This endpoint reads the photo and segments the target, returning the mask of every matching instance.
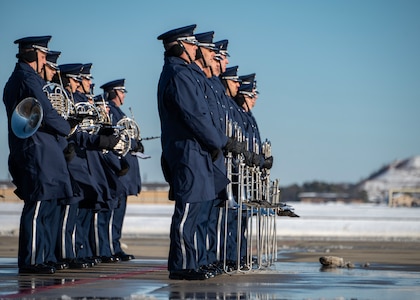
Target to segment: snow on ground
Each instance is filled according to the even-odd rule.
[[[334,203],[320,204],[290,203],[300,218],[276,217],[277,237],[287,239],[292,238],[303,239],[319,238],[323,239],[392,240],[420,240],[420,208],[392,208],[384,205],[364,204],[338,204]],[[145,237],[168,238],[173,204],[165,205],[142,205],[129,203],[123,229],[123,237]],[[0,235],[18,235],[20,213],[22,208],[22,203],[0,203]]]

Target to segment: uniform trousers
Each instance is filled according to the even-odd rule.
[[[195,241],[195,245],[197,258],[197,262],[198,266],[204,266],[208,264],[207,256],[208,244],[209,240],[208,239],[208,226],[212,226],[210,217],[211,215],[211,209],[215,201],[206,201],[201,204],[201,210],[197,222],[197,227]]]
[[[238,214],[238,209],[228,209],[227,218],[227,226],[226,249],[226,260],[229,261],[237,261],[237,248],[238,242],[237,244],[238,238],[238,218],[237,220]]]
[[[99,256],[110,257],[113,255],[112,242],[112,222],[114,211],[113,209],[108,209],[106,210],[102,210],[94,214],[93,222],[94,240],[94,245],[93,247],[95,256]]]
[[[62,205],[61,210],[60,224],[59,229],[57,241],[57,248],[56,252],[59,259],[72,259],[76,258],[75,241],[75,233],[76,221],[78,210],[78,203],[71,203],[73,204]]]
[[[44,256],[44,261],[47,262],[56,262],[60,260],[58,256],[57,258],[56,252],[57,242],[59,234],[58,230],[56,229],[60,227],[61,214],[60,216],[62,204],[58,201],[52,201],[51,205],[53,210],[53,214],[51,217],[49,224],[48,232],[50,233],[50,236],[46,237],[47,241],[47,245],[49,246],[46,250]]]
[[[41,264],[45,262],[45,254],[51,259],[52,255],[50,252],[52,248],[52,244],[56,238],[56,232],[57,228],[54,224],[60,206],[58,205],[57,200],[45,200],[41,201],[25,201],[24,204],[20,220],[19,238],[18,257],[18,266],[21,267],[38,264]]]
[[[90,232],[93,226],[91,226],[93,217],[93,212],[91,208],[87,208],[78,206],[79,207],[76,219],[76,234],[75,238],[76,258],[83,258],[92,257],[93,253],[91,248],[90,237],[92,236]]]
[[[170,243],[168,261],[168,268],[169,272],[190,269],[197,270],[198,268],[194,239],[196,231],[198,218],[201,211],[202,202],[192,203],[187,203],[180,201],[175,201],[175,206],[170,229]]]
[[[122,230],[124,218],[126,213],[127,203],[127,197],[125,196],[121,196],[120,198],[119,205],[114,210],[112,222],[112,232],[111,230],[112,236],[111,238],[112,242],[112,246],[111,250],[113,255],[115,254],[122,253],[123,251],[121,247],[120,238],[121,240],[122,234]]]
[[[238,209],[233,210],[229,209],[228,218],[228,235],[227,260],[230,260],[236,262],[238,258],[238,252],[241,260],[245,259],[247,255],[247,247],[248,245],[247,234],[249,218],[248,211],[242,208],[241,215],[241,227],[242,228],[238,229],[238,221],[239,213]],[[238,251],[238,242],[240,243]]]
[[[225,239],[225,209],[224,205],[217,207],[218,211],[217,216],[217,233],[216,231],[217,237],[217,241],[216,258],[216,262],[222,262],[224,259],[225,255],[224,251]]]
[[[207,230],[207,240],[208,244],[207,251],[207,264],[214,264],[220,261],[220,251],[222,243],[221,242],[221,232],[222,228],[221,225],[222,219],[220,213],[221,209],[218,204],[222,201],[219,199],[215,199],[217,200],[211,201],[212,205],[210,207]]]
[[[241,230],[241,245],[240,250],[241,260],[245,261],[248,255],[248,227],[249,219],[253,217],[251,216],[247,210],[243,209],[242,211]]]

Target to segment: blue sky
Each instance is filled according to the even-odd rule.
[[[254,111],[262,137],[270,140],[273,148],[274,164],[271,177],[280,179],[282,185],[307,182],[313,180],[354,183],[366,177],[386,163],[420,154],[420,17],[420,1],[412,0],[294,1],[148,1],[48,1],[10,0],[0,2],[0,80],[2,97],[3,88],[15,65],[17,48],[13,41],[21,37],[37,35],[53,35],[49,49],[63,51],[58,63],[93,63],[92,72],[96,86],[95,93],[100,94],[99,86],[110,80],[125,78],[128,92],[123,110],[130,116],[130,107],[144,137],[160,135],[160,130],[156,102],[156,88],[163,61],[163,46],[155,37],[168,30],[197,23],[196,33],[215,30],[215,40],[229,39],[230,66],[238,65],[240,76],[256,72],[260,96]],[[142,180],[149,182],[163,181],[160,166],[160,140],[144,141],[146,152],[153,158],[140,161]],[[8,151],[6,116],[3,103],[0,107],[0,180],[8,179],[7,162]]]

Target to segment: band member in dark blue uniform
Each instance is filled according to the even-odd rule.
[[[92,63],[83,64],[79,75],[80,83],[74,95],[75,104],[79,103],[87,105],[87,107],[94,107],[91,112],[95,115],[93,120],[86,119],[78,129],[77,134],[78,139],[74,142],[78,144],[77,158],[82,160],[86,168],[84,176],[79,176],[79,180],[84,182],[80,184],[83,189],[83,198],[79,203],[76,223],[75,246],[77,259],[92,265],[94,265],[102,261],[99,257],[95,257],[92,247],[94,243],[93,221],[94,211],[107,207],[108,203],[112,201],[112,196],[105,171],[101,162],[101,156],[105,155],[104,150],[111,150],[118,141],[118,137],[112,134],[103,136],[97,134],[97,127],[105,124],[100,124],[100,120],[103,116],[96,115],[98,107],[93,100],[92,80],[93,78],[91,74]]]
[[[111,249],[112,255],[123,261],[128,261],[135,258],[132,254],[125,253],[121,247],[120,238],[121,240],[123,223],[126,212],[127,204],[127,196],[131,195],[136,196],[141,192],[141,180],[138,159],[132,152],[144,152],[144,148],[138,136],[137,139],[131,139],[131,150],[123,157],[121,159],[126,161],[128,165],[128,172],[124,175],[120,177],[120,181],[126,189],[126,193],[122,194],[118,202],[118,206],[112,212],[111,224],[112,240]],[[126,117],[125,113],[121,110],[121,106],[124,104],[126,91],[125,86],[125,79],[118,79],[100,86],[104,90],[105,98],[107,99],[110,110],[109,113],[111,121],[114,126],[122,119]]]
[[[216,241],[215,237],[217,224],[217,219],[216,215],[218,211],[216,205],[227,198],[225,186],[230,182],[226,178],[226,167],[223,155],[221,155],[213,162],[215,171],[215,195],[213,201],[207,201],[202,204],[200,216],[198,221],[196,237],[197,241],[198,263],[201,269],[206,270],[212,275],[217,275],[221,273],[214,260],[209,261],[208,256],[209,253],[207,245],[207,239],[209,242],[209,247],[213,247],[212,243]],[[212,41],[214,33],[212,31],[194,35],[198,42],[198,49],[195,63],[191,65],[192,69],[196,64],[202,71],[204,85],[206,98],[213,123],[220,133],[226,139],[226,122],[225,124],[226,111],[223,107],[220,94],[222,90],[218,91],[219,81],[214,75],[219,73],[219,66],[215,59],[217,49]],[[229,139],[223,150],[240,152],[245,150],[245,146],[241,145],[234,140]]]
[[[256,89],[255,73],[253,73],[248,75],[240,76],[241,84],[238,90],[238,93],[235,98],[235,101],[241,108],[244,132],[249,139],[249,143],[248,148],[251,152],[252,158],[247,157],[245,160],[247,165],[261,168],[270,169],[273,163],[273,156],[265,157],[261,154],[262,144],[261,138],[257,123],[251,111],[255,105],[258,97],[258,93]],[[241,241],[240,258],[244,262],[247,255],[247,242],[246,233],[249,214],[244,213],[242,214],[241,231]]]
[[[126,191],[119,177],[127,173],[129,168],[126,160],[121,159],[114,149],[118,144],[106,151],[87,151],[88,163],[95,174],[94,176],[97,180],[103,191],[102,197],[106,203],[96,202],[93,212],[93,219],[90,238],[91,242],[91,247],[95,257],[104,263],[112,263],[119,262],[121,258],[114,256],[112,249],[112,243],[110,231],[112,224],[111,217],[115,208],[118,207],[120,198],[126,196]],[[101,127],[98,134],[120,134],[113,128],[109,113],[110,109],[107,101],[105,101],[103,93],[94,97],[93,101],[100,113],[101,117],[99,124]]]
[[[83,182],[79,184],[83,190],[83,199],[78,204],[75,227],[75,237],[74,242],[76,259],[91,266],[98,264],[101,260],[93,258],[93,253],[90,240],[93,218],[93,210],[98,203],[103,204],[107,201],[103,198],[105,193],[101,188],[99,181],[102,177],[95,171],[103,169],[100,163],[95,164],[95,160],[98,149],[93,149],[87,145],[80,145],[80,139],[75,139],[74,142],[77,148],[77,159],[87,168],[79,168],[84,170],[84,176],[78,176],[78,180]],[[74,103],[90,103],[94,108],[94,104],[91,100],[92,97],[91,88],[93,78],[90,71],[93,63],[88,63],[82,65],[79,75],[79,84],[74,95]],[[94,134],[92,129],[86,128],[83,125],[77,129],[75,136],[86,139],[90,143],[95,144],[99,144],[100,137]],[[90,120],[90,122],[96,122],[96,120]]]
[[[75,154],[68,162],[71,177],[78,188],[78,194],[73,197],[63,201],[62,214],[62,224],[60,232],[60,238],[57,244],[57,254],[69,263],[70,268],[86,268],[97,263],[95,260],[85,257],[83,250],[89,246],[85,238],[88,234],[86,227],[90,225],[88,221],[82,222],[89,213],[89,206],[98,203],[105,203],[103,196],[104,192],[98,184],[98,181],[93,172],[92,165],[88,165],[87,154],[87,150],[91,149],[95,150],[110,149],[118,142],[118,137],[111,135],[105,135],[105,136],[93,134],[86,129],[83,120],[74,130],[74,132],[69,139],[69,146],[73,147]],[[74,111],[69,118],[83,119],[90,116],[89,111],[94,106],[88,102],[86,95],[77,91],[81,84],[82,80],[80,74],[84,64],[65,64],[59,66],[60,70],[60,77],[58,80],[65,87],[68,97],[74,105]],[[77,105],[82,105],[83,109],[79,109]],[[91,112],[94,117],[94,112]]]
[[[239,76],[241,80],[241,84],[238,90],[238,94],[235,98],[235,102],[243,109],[242,112],[244,112],[247,120],[243,120],[244,131],[248,133],[249,139],[249,145],[251,152],[253,149],[251,148],[256,145],[259,150],[258,156],[257,160],[255,157],[252,159],[253,163],[261,168],[268,169],[272,168],[273,162],[273,156],[265,157],[261,152],[261,148],[262,142],[259,129],[255,118],[251,110],[254,108],[259,93],[256,86],[255,73],[247,75]]]
[[[212,90],[212,86],[210,82],[212,75],[211,64],[213,63],[216,49],[213,40],[214,31],[195,34],[198,44],[197,42],[198,49],[197,49],[195,62],[191,65],[192,67],[197,66],[201,69],[201,75],[205,88],[204,92],[208,103],[209,109],[213,124],[220,132],[221,134],[224,133],[219,117],[224,114],[220,114],[216,102],[217,101],[215,91]],[[209,222],[211,219],[211,212],[217,197],[216,190],[213,201],[206,201],[201,204],[201,211],[198,218],[196,233],[196,240],[197,262],[201,270],[207,271],[209,277],[213,277],[222,272],[218,272],[218,268],[210,264],[207,258],[208,253],[207,248],[208,248],[207,241],[211,242],[211,239],[208,240],[208,227],[214,225]],[[226,176],[224,161],[223,157],[221,154],[213,163],[215,168],[219,168],[224,175],[224,179]],[[226,186],[227,182],[223,184]]]
[[[237,240],[238,232],[237,226],[238,222],[238,214],[239,208],[236,204],[239,202],[238,195],[238,185],[237,178],[232,179],[232,189],[231,191],[235,200],[235,205],[228,206],[227,213],[227,220],[223,220],[222,225],[224,236],[223,242],[226,242],[226,245],[223,245],[223,253],[227,256],[223,259],[226,261],[226,270],[231,271],[238,267],[237,259],[238,260]],[[225,72],[221,74],[220,78],[222,83],[225,88],[226,92],[228,111],[228,116],[231,121],[237,123],[240,128],[242,133],[246,136],[244,125],[245,121],[247,118],[242,107],[239,106],[235,101],[241,82],[241,80],[237,74],[238,66],[226,68]],[[246,151],[243,153],[246,158],[246,162],[252,165],[252,161],[253,156],[250,151]],[[233,165],[234,173],[238,170]],[[241,225],[246,226],[245,220]],[[226,214],[226,208],[224,208],[224,214]],[[225,228],[225,223],[228,228]]]
[[[224,234],[224,220],[223,216],[225,211],[225,205],[231,205],[236,206],[236,202],[232,198],[231,192],[228,187],[223,198],[220,194],[212,206],[209,218],[209,223],[207,231],[208,244],[207,255],[208,262],[220,270],[223,270]],[[229,62],[228,57],[230,56],[227,50],[228,40],[220,40],[222,41],[215,42],[216,54],[214,58],[214,62],[211,67],[212,73],[212,77],[210,78],[211,84],[217,98],[215,105],[218,112],[218,122],[221,130],[227,134],[226,126],[227,122],[227,119],[232,119],[229,115],[229,98],[226,96],[225,89],[220,80],[220,74],[226,71],[226,66]],[[220,163],[224,163],[224,168],[227,174],[226,162],[224,157]]]
[[[24,202],[20,223],[18,265],[20,273],[55,273],[55,267],[44,264],[44,252],[49,251],[52,234],[50,230],[57,230],[50,226],[51,217],[59,212],[58,200],[72,197],[73,193],[66,161],[63,154],[63,150],[58,140],[67,136],[70,132],[70,124],[58,114],[43,91],[45,82],[40,75],[46,62],[47,46],[51,36],[21,38],[14,42],[19,45],[18,62],[4,89],[3,99],[8,116],[9,170],[16,188],[15,192]],[[28,97],[33,97],[37,99],[43,110],[42,124],[34,134],[25,138],[19,138],[12,129],[11,121],[14,110],[19,102]]]
[[[158,107],[161,125],[162,161],[162,168],[165,178],[170,186],[170,199],[175,200],[175,209],[172,218],[170,234],[170,248],[168,262],[169,278],[174,279],[201,280],[208,278],[208,274],[204,271],[199,270],[194,243],[197,221],[203,202],[215,200],[215,182],[213,161],[221,154],[221,150],[227,142],[226,136],[220,133],[213,123],[204,91],[204,84],[202,76],[189,66],[195,59],[197,48],[195,38],[193,34],[196,24],[171,30],[161,35],[157,38],[163,41],[165,52],[164,64],[158,84]],[[202,72],[197,66],[198,72]]]
[[[114,209],[119,206],[119,202],[122,197],[126,197],[126,190],[120,179],[120,177],[126,174],[129,170],[129,166],[125,159],[122,159],[119,154],[114,151],[114,147],[106,148],[110,151],[104,151],[100,156],[100,160],[107,179],[109,190],[111,194],[105,206],[95,209],[93,220],[93,241],[92,248],[96,256],[100,258],[101,262],[106,263],[112,263],[119,262],[120,258],[114,255],[112,237],[112,217]],[[100,129],[99,134],[109,134],[110,132],[114,132],[114,134],[120,134],[115,131],[110,122],[110,125],[105,125]]]
[[[58,66],[57,61],[62,52],[59,51],[48,51],[46,59],[46,63],[44,69],[43,77],[47,84],[43,88],[44,92],[48,95],[53,94],[58,91],[56,91],[55,87],[59,86],[59,90],[64,89],[60,86],[56,85],[52,82],[54,78],[59,70]],[[53,240],[49,243],[51,247],[49,251],[45,251],[44,255],[44,259],[47,264],[54,265],[57,270],[67,269],[70,265],[68,263],[60,260],[56,255],[56,247],[58,235],[58,231],[54,230],[54,234],[52,236]],[[59,138],[58,140],[64,150],[65,156],[72,155],[68,150],[68,142],[66,138]],[[60,228],[60,214],[56,213],[50,224],[51,228]],[[56,108],[53,103],[52,103],[54,108]],[[58,111],[60,115],[62,114]],[[50,262],[54,262],[53,264]]]
[[[68,263],[70,268],[86,268],[91,265],[76,258],[76,248],[74,242],[74,238],[76,230],[76,222],[78,211],[79,202],[83,200],[88,191],[86,187],[91,186],[90,182],[89,171],[86,160],[78,155],[79,149],[79,142],[78,144],[79,134],[76,130],[69,140],[69,148],[74,149],[74,154],[71,158],[67,160],[69,171],[75,187],[77,187],[77,193],[72,197],[62,201],[61,223],[59,229],[59,237],[57,243],[57,256],[61,259]],[[59,66],[59,70],[60,74],[55,79],[57,83],[62,83],[64,89],[68,98],[74,103],[78,100],[76,96],[76,92],[81,80],[79,74],[83,65],[78,62],[73,64],[63,64]]]

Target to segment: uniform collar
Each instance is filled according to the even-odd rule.
[[[108,102],[108,106],[117,107],[115,102],[113,100],[109,100]]]
[[[179,57],[168,56],[170,57],[165,57],[165,63],[175,64],[182,65],[189,65],[185,60]]]
[[[16,66],[16,68],[19,68],[25,71],[31,72],[39,76],[37,72],[28,64],[25,62],[18,62]]]

